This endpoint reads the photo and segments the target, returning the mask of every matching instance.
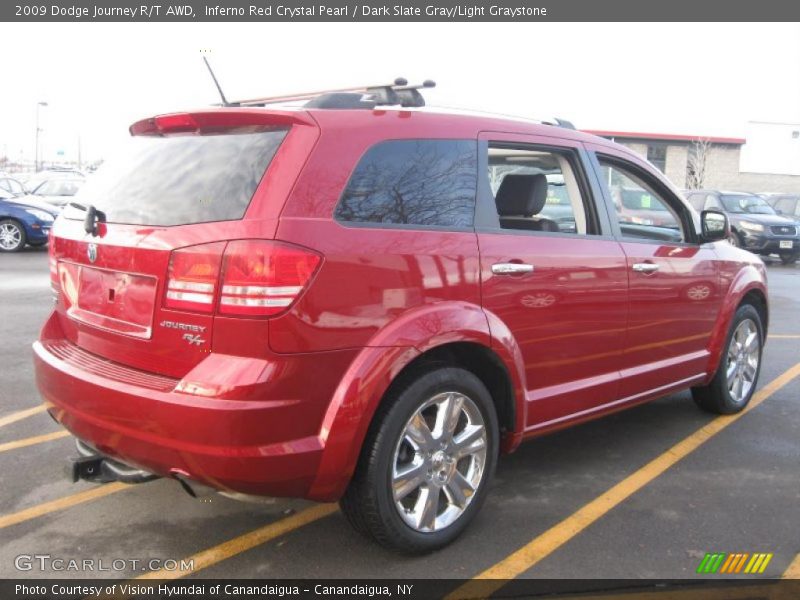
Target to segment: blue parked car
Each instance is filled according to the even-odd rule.
[[[0,189],[0,252],[13,252],[21,250],[26,244],[33,246],[41,246],[47,243],[50,230],[55,219],[59,213],[59,208],[51,204],[26,196],[16,197],[6,190]]]

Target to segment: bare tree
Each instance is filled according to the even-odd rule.
[[[689,148],[689,154],[687,162],[686,185],[687,189],[701,189],[704,185],[706,174],[708,155],[712,145],[708,139],[696,139]]]

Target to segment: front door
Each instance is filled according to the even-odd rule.
[[[701,244],[697,238],[690,210],[645,164],[638,164],[626,156],[605,147],[596,147],[599,173],[607,195],[614,205],[615,223],[626,258],[629,277],[629,322],[621,373],[621,397],[628,398],[649,394],[671,386],[694,383],[706,373],[709,356],[708,345],[722,301],[719,285],[718,259],[712,244]]]

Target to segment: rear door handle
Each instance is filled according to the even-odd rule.
[[[634,271],[647,274],[653,273],[659,269],[659,265],[652,263],[636,263],[631,267]]]
[[[519,274],[530,273],[534,271],[534,265],[521,263],[494,263],[491,268],[493,274]]]

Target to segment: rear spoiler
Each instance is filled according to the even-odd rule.
[[[315,126],[313,119],[304,111],[251,109],[234,107],[211,110],[205,109],[201,111],[164,114],[140,120],[130,126],[129,131],[132,136],[158,136],[182,134],[197,135],[230,132],[256,132],[301,125]]]

